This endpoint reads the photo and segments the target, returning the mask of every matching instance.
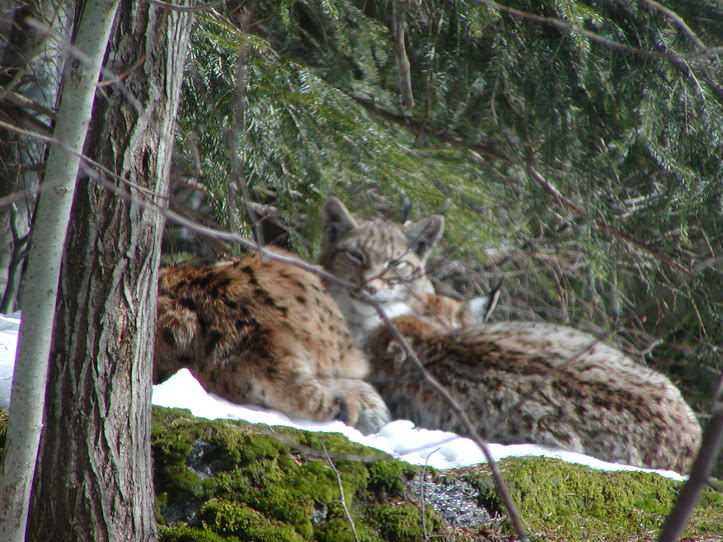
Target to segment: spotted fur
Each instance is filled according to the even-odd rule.
[[[367,362],[350,337],[345,321],[318,276],[293,265],[251,255],[209,265],[196,266],[182,265],[164,269],[160,277],[154,372],[154,382],[162,381],[182,367],[188,368],[206,390],[236,403],[254,404],[280,411],[288,415],[321,421],[340,419],[366,433],[376,432],[389,418],[388,410],[373,388],[362,380],[367,373]]]
[[[484,323],[491,302],[483,297],[461,303],[435,294],[423,270],[430,250],[441,236],[444,224],[442,217],[430,217],[405,227],[382,220],[363,221],[355,219],[339,201],[330,197],[323,209],[325,238],[321,261],[326,269],[371,295],[398,325],[429,372],[447,388],[487,440],[504,443],[538,443],[584,453],[606,460],[643,466],[687,471],[700,442],[700,428],[691,410],[668,378],[635,362],[608,345],[596,342],[592,336],[570,328],[543,323],[521,322]],[[362,302],[356,294],[331,283],[329,288],[349,323],[356,342],[364,350],[372,365],[371,378],[396,418],[411,419],[420,426],[462,433],[466,431],[446,402],[426,386],[418,370],[402,357],[388,330],[381,324],[375,308]]]
[[[431,374],[446,388],[465,411],[483,438],[498,443],[537,443],[583,453],[608,461],[687,472],[700,442],[700,428],[693,413],[668,378],[635,362],[617,350],[596,340],[590,335],[568,327],[532,322],[498,322],[452,333],[412,316],[396,318],[395,323]],[[411,419],[420,426],[465,434],[466,430],[445,401],[428,387],[417,369],[403,355],[387,329],[381,326],[371,336],[366,351],[371,361],[374,382],[395,418]]]

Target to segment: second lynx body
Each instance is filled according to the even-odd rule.
[[[608,461],[687,472],[700,443],[700,426],[677,388],[663,375],[636,363],[616,349],[597,341],[590,335],[567,327],[535,322],[498,322],[451,334],[409,315],[394,321],[428,371],[445,387],[463,409],[484,439],[501,443],[537,443],[583,453]],[[381,327],[368,341],[367,352],[371,360],[375,384],[395,418],[411,419],[420,426],[465,434],[466,430],[445,401],[428,387],[418,369],[405,358],[387,330]]]

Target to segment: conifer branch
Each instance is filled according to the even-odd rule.
[[[646,50],[621,43],[553,17],[548,17],[530,13],[500,4],[492,0],[472,0],[478,4],[488,6],[501,12],[519,18],[547,25],[562,31],[576,33],[594,42],[612,49],[630,53],[640,56],[669,59],[676,59],[711,58],[723,53],[723,47],[708,47],[700,41],[699,52],[686,54]],[[651,6],[654,2],[648,2]]]
[[[609,225],[601,220],[594,220],[594,224],[599,230],[614,236],[632,244],[651,254],[666,264],[675,268],[689,276],[693,276],[696,274],[690,269],[661,251],[651,246],[631,235]],[[572,210],[582,218],[589,219],[588,214],[579,206],[564,196],[531,165],[527,165],[528,174],[539,183],[557,200],[565,207]]]
[[[703,52],[708,50],[708,48],[683,19],[677,13],[654,0],[644,0],[642,1],[655,9],[663,13],[674,21],[677,26],[693,41],[699,51]]]
[[[443,142],[471,150],[489,157],[503,161],[507,163],[513,163],[509,157],[490,146],[477,143],[466,142],[460,138],[444,132],[434,131],[429,128],[426,121],[422,121],[410,115],[401,114],[389,110],[383,107],[373,100],[360,96],[341,88],[335,87],[340,91],[361,105],[367,110],[379,116],[384,119],[409,128],[420,134],[427,136],[433,137]]]

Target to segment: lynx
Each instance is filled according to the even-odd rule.
[[[339,419],[367,434],[378,431],[389,419],[389,413],[384,403],[372,386],[362,380],[368,369],[367,361],[352,341],[342,315],[317,275],[293,265],[251,255],[210,265],[170,267],[162,271],[159,285],[158,316],[154,365],[154,382],[161,381],[186,366],[207,390],[236,403],[254,404],[280,411],[288,415],[322,421]]]
[[[363,347],[366,338],[382,321],[375,307],[361,300],[362,291],[378,303],[389,318],[413,313],[413,304],[421,312],[432,312],[424,303],[428,296],[434,296],[434,289],[425,274],[424,269],[430,250],[442,235],[445,220],[440,216],[432,216],[409,225],[402,226],[380,219],[358,222],[338,199],[330,197],[325,202],[321,212],[325,233],[319,262],[329,272],[357,289],[348,289],[332,281],[327,284],[329,291],[336,301],[348,324],[356,344]],[[455,319],[459,306],[455,305],[454,310],[449,312],[448,319]]]
[[[338,200],[331,198],[323,205],[324,239],[321,261],[326,269],[357,288],[350,291],[332,282],[328,287],[348,321],[356,343],[366,352],[372,366],[371,377],[395,418],[410,419],[422,427],[462,433],[466,431],[445,401],[428,388],[415,366],[400,356],[400,349],[373,306],[364,302],[359,292],[365,292],[379,303],[410,343],[428,371],[444,385],[476,424],[477,431],[486,439],[503,443],[533,442],[584,453],[609,461],[682,471],[688,469],[700,440],[700,427],[675,386],[664,376],[636,363],[612,347],[596,342],[591,335],[566,327],[533,322],[503,322],[484,324],[475,310],[447,298],[434,296],[432,285],[422,272],[430,250],[441,236],[444,224],[442,217],[430,217],[405,227],[380,220],[357,221]]]

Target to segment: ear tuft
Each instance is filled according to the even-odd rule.
[[[432,247],[438,242],[442,235],[444,230],[444,218],[438,215],[434,215],[429,217],[422,219],[404,228],[404,232],[407,239],[408,245],[418,255],[422,261],[424,261]]]

